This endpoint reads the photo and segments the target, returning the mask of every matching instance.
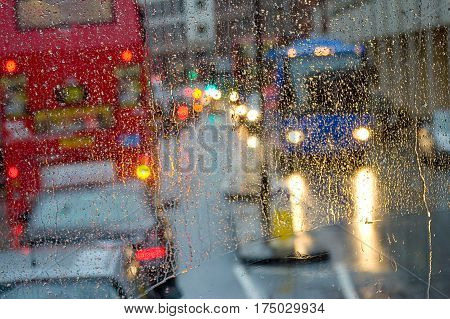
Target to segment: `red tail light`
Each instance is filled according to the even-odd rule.
[[[19,173],[19,171],[17,167],[15,166],[10,166],[9,168],[8,166],[7,172],[7,176],[12,179],[14,179],[18,177]]]
[[[153,247],[141,249],[136,251],[135,253],[135,257],[137,261],[148,261],[156,259],[163,258],[166,256],[166,251],[165,247],[160,246],[162,247]]]
[[[12,236],[15,238],[19,237],[23,234],[24,230],[25,230],[23,225],[22,224],[18,224],[18,225],[13,226],[11,230]]]

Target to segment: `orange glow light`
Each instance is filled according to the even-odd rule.
[[[5,63],[4,68],[7,72],[12,73],[16,71],[17,67],[17,63],[13,60],[7,60]]]
[[[185,105],[181,105],[177,110],[177,115],[179,119],[183,121],[186,120],[189,115],[189,110],[187,106]]]
[[[193,106],[193,110],[197,113],[199,113],[203,111],[203,105],[199,103],[195,103]]]
[[[133,53],[129,50],[126,50],[122,52],[121,57],[124,62],[129,62],[131,61],[133,57]]]

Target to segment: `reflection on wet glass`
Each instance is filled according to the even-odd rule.
[[[304,212],[302,208],[303,203],[307,192],[306,185],[304,178],[299,174],[294,174],[289,176],[287,180],[287,185],[289,190],[290,196],[289,198],[292,215],[292,224],[294,232],[299,232],[303,230],[304,226]]]
[[[378,192],[377,185],[377,177],[371,168],[367,167],[363,167],[356,172],[353,178],[354,206],[355,212],[353,220],[355,225],[356,246],[355,248],[357,255],[357,264],[360,271],[368,271],[373,272],[382,271],[384,268],[381,262],[382,256],[381,247],[378,234],[374,223],[377,210],[377,196]]]
[[[312,244],[311,238],[305,234],[301,234],[299,233],[306,230],[305,206],[304,206],[307,201],[308,191],[306,179],[299,173],[294,173],[287,178],[286,182],[289,192],[289,201],[292,219],[292,228],[295,235],[293,245],[294,252],[298,255],[303,255],[308,253]]]
[[[369,223],[373,222],[375,213],[376,203],[377,190],[376,179],[375,175],[370,168],[360,168],[356,173],[354,179],[355,216],[357,222]]]

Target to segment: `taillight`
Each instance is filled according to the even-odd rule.
[[[14,225],[11,229],[11,233],[14,238],[18,238],[19,237],[23,234],[25,229],[24,226],[25,225],[19,224],[18,225]]]
[[[19,171],[17,167],[15,166],[11,166],[7,168],[7,175],[10,179],[14,179],[18,177],[19,173]]]
[[[27,98],[26,93],[26,80],[24,76],[18,76],[14,77],[5,77],[0,79],[0,91],[4,94],[0,99],[3,100],[4,107],[4,111],[7,118],[23,117],[26,113]]]
[[[140,79],[141,73],[141,69],[139,65],[133,65],[133,66],[122,68],[117,69],[116,73],[118,80],[118,94],[119,104],[124,107],[137,106],[141,99],[142,87]]]
[[[161,246],[157,247],[152,247],[136,250],[135,255],[135,259],[138,261],[149,261],[157,259],[164,258],[166,255],[166,251],[165,247]]]

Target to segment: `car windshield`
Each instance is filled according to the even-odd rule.
[[[88,187],[44,193],[37,199],[29,222],[28,235],[33,239],[50,235],[64,238],[70,236],[75,232],[96,234],[100,237],[104,232],[111,233],[131,232],[152,226],[155,222],[154,209],[144,187],[138,183],[132,183],[128,185],[118,183],[92,188]]]
[[[43,29],[61,26],[81,25],[92,24],[108,23],[112,22],[114,17],[113,12],[113,0],[91,0],[87,1],[83,0],[19,0],[17,3],[17,23],[21,29]]]
[[[86,279],[59,279],[61,280],[43,281],[35,281],[23,283],[13,283],[2,286],[0,284],[0,299],[115,299],[120,298],[119,291],[114,287],[113,283],[106,280]]]

